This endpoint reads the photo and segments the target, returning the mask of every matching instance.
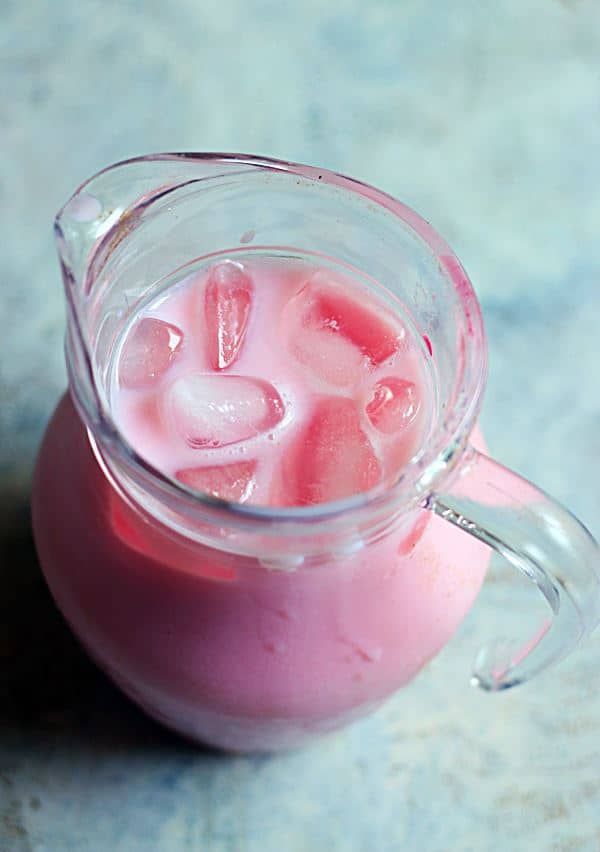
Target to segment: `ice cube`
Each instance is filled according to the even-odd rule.
[[[284,405],[276,389],[269,383],[259,379],[226,374],[218,375],[193,372],[177,378],[166,392],[163,402],[168,421],[191,448],[217,447],[242,441],[272,429],[280,422],[284,414]]]
[[[352,399],[334,397],[324,397],[319,400],[293,451],[284,458],[282,478],[286,488],[278,500],[288,505],[308,505],[341,499],[374,487],[381,478],[380,465],[368,438],[361,427],[359,410]]]
[[[290,349],[295,358],[306,367],[318,378],[327,385],[343,388],[351,387],[356,382],[363,369],[365,359],[361,352],[352,343],[340,336],[327,330],[304,328],[299,328],[293,336],[290,342]]]
[[[290,300],[283,311],[283,333],[291,354],[326,385],[347,388],[357,384],[369,369],[382,363],[398,351],[405,336],[405,328],[383,307],[379,307],[368,300],[350,296],[343,284],[321,270],[312,276]]]
[[[415,420],[420,406],[418,393],[414,383],[410,381],[394,377],[388,377],[377,382],[374,386],[369,400],[366,406],[366,413],[373,426],[379,431],[385,434],[392,434],[403,429]]]
[[[326,391],[328,386],[347,388],[355,384],[366,367],[367,363],[364,354],[351,341],[339,333],[338,329],[323,323],[315,313],[310,291],[307,284],[287,303],[282,315],[282,333],[290,352],[296,360],[310,371],[313,379],[317,379],[322,390]]]
[[[205,291],[205,301],[204,305],[209,363],[214,370],[220,370],[228,367],[234,362],[238,355],[246,334],[252,299],[252,280],[241,264],[229,260],[217,264],[210,269]]]
[[[240,503],[247,502],[256,488],[256,461],[242,461],[229,464],[189,468],[181,470],[176,473],[176,478],[183,483],[196,490],[226,500]]]
[[[397,352],[406,334],[404,327],[385,307],[374,304],[366,295],[360,298],[349,295],[345,286],[340,282],[333,281],[329,274],[321,270],[313,276],[300,293],[304,302],[304,325],[313,328],[327,329],[352,343],[374,366],[378,366]]]
[[[138,321],[125,341],[119,360],[118,371],[120,384],[128,388],[140,388],[149,386],[163,375],[168,369],[181,348],[184,334],[176,325],[154,318],[146,317]]]

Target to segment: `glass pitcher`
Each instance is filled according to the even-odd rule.
[[[68,310],[66,346],[69,386],[47,429],[37,463],[32,501],[34,532],[42,567],[56,603],[89,653],[125,693],[157,720],[191,738],[232,750],[270,750],[294,746],[368,712],[409,681],[446,644],[476,598],[493,548],[537,586],[548,607],[548,619],[513,641],[492,641],[477,654],[472,681],[488,692],[517,685],[565,655],[596,626],[600,611],[598,546],[586,529],[553,500],[485,455],[475,429],[486,379],[486,346],[479,305],[460,262],[427,222],[391,196],[354,180],[321,169],[243,155],[177,154],[142,157],[109,167],[80,187],[57,216],[55,226]],[[423,357],[431,359],[437,386],[436,412],[426,444],[390,485],[334,503],[308,507],[274,508],[231,503],[196,493],[152,467],[121,434],[112,415],[108,376],[112,351],[140,304],[196,259],[250,248],[257,251],[300,251],[356,269],[374,290],[399,296],[423,339]]]

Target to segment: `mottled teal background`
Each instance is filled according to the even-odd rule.
[[[468,688],[469,662],[479,639],[499,631],[516,632],[527,619],[534,593],[498,572],[456,639],[416,682],[373,717],[305,751],[275,758],[233,758],[196,750],[152,725],[110,686],[81,653],[52,606],[40,577],[28,533],[27,499],[34,454],[48,416],[66,381],[62,355],[63,303],[51,229],[53,215],[77,184],[110,161],[158,150],[230,150],[265,154],[323,165],[376,184],[411,204],[442,232],[460,255],[481,297],[489,335],[491,372],[482,421],[493,453],[565,501],[600,535],[600,7],[597,0],[472,0],[284,3],[269,0],[76,2],[0,0],[0,672],[0,851],[5,852],[149,852],[238,852],[450,852],[600,850],[600,672],[597,637],[566,663],[527,687],[493,698]]]

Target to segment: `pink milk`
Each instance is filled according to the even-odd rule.
[[[111,402],[115,418],[128,442],[151,464],[194,489],[228,500],[275,506],[311,505],[339,499],[393,482],[426,438],[434,404],[432,382],[427,366],[430,359],[423,341],[412,332],[408,319],[346,276],[301,260],[253,257],[251,253],[209,265],[174,285],[134,316],[114,357]]]
[[[233,750],[288,748],[365,713],[415,676],[449,639],[475,599],[485,574],[488,553],[481,544],[418,506],[377,534],[341,536],[320,553],[296,550],[291,558],[250,555],[229,542],[221,548],[172,529],[129,499],[115,482],[67,398],[62,399],[47,433],[36,473],[33,508],[36,540],[57,603],[90,653],[128,695],[154,717],[187,736]],[[193,490],[227,500],[266,506],[310,506],[391,485],[427,438],[436,402],[427,350],[398,304],[377,299],[339,273],[294,261],[253,259],[250,255],[202,267],[141,308],[124,333],[112,361],[111,408],[124,437],[147,462]],[[56,534],[68,517],[70,537]]]

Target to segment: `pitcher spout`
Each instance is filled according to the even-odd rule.
[[[86,269],[95,248],[114,228],[118,229],[131,215],[134,210],[164,193],[186,184],[195,183],[224,171],[223,164],[211,153],[187,154],[175,153],[138,157],[109,166],[81,185],[58,213],[55,220],[55,233],[60,258],[76,286],[84,286]],[[239,155],[240,168],[247,167],[253,158]],[[237,160],[234,155],[228,158],[228,167]]]
[[[54,230],[67,304],[67,324],[66,347],[70,384],[80,411],[88,422],[96,420],[106,406],[106,383],[110,352],[135,303],[159,277],[167,272],[170,265],[186,259],[161,256],[162,235],[181,222],[170,205],[176,203],[175,195],[186,188],[196,190],[196,185],[223,170],[222,164],[211,155],[161,154],[121,162],[105,169],[79,187],[56,216]]]

